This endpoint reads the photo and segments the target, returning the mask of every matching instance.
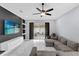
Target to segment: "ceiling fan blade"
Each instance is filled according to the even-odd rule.
[[[46,12],[49,12],[53,10],[53,8],[46,10]]]
[[[37,15],[41,13],[35,13],[32,15]]]
[[[51,16],[51,14],[47,13],[45,14]]]
[[[35,8],[40,12],[42,11],[38,8]]]

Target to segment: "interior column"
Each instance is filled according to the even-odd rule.
[[[34,23],[32,22],[30,23],[29,24],[29,39],[33,39],[34,37],[33,33],[34,35]]]
[[[50,30],[49,32],[50,28],[49,25],[50,27],[49,22],[46,22],[45,25],[45,38],[48,38],[49,34]]]

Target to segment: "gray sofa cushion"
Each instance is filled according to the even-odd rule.
[[[53,51],[37,51],[37,56],[56,56],[56,51],[51,52]]]
[[[46,43],[46,47],[53,47],[55,45],[53,43],[47,42]]]
[[[61,37],[59,35],[58,37],[58,41],[60,41]]]
[[[53,47],[54,43],[55,40],[51,39],[46,39],[45,41],[46,47]]]
[[[79,51],[79,45],[78,47],[78,53]]]
[[[67,45],[67,41],[66,38],[61,37],[60,42],[61,42],[66,45]]]
[[[73,50],[78,51],[78,46],[79,44],[75,42],[68,40],[67,42],[67,46],[71,47]]]
[[[57,52],[57,55],[60,56],[79,56],[79,52],[74,52],[76,51],[70,52],[64,52],[61,51]]]
[[[54,41],[54,46],[57,50],[64,51],[73,51],[73,50],[65,45],[58,41],[56,41],[55,43]]]
[[[46,39],[45,42],[52,42],[53,43],[54,42],[58,40],[49,39]]]
[[[37,53],[37,48],[35,47],[33,47],[31,52],[30,55],[31,56],[36,56],[37,55],[36,51]]]

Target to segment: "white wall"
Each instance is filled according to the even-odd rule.
[[[77,41],[78,43],[79,39],[79,6],[75,7],[74,9],[67,13],[62,16],[61,18],[57,19],[56,23],[57,33],[61,36],[65,37],[71,40]]]
[[[26,20],[26,40],[29,40],[29,23],[31,22],[33,22],[38,23],[36,22],[41,23],[49,22],[50,24],[50,36],[54,31],[55,33],[55,24],[53,19],[51,20]]]
[[[54,20],[53,20],[51,21],[50,22],[50,36],[52,33],[56,33],[56,24]]]

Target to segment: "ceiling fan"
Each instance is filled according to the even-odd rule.
[[[36,15],[40,14],[41,16],[41,17],[45,15],[51,16],[51,14],[47,12],[53,11],[51,10],[55,10],[53,8],[46,10],[44,8],[44,3],[42,3],[42,10],[38,8],[35,8],[41,13],[35,13],[32,15]]]

